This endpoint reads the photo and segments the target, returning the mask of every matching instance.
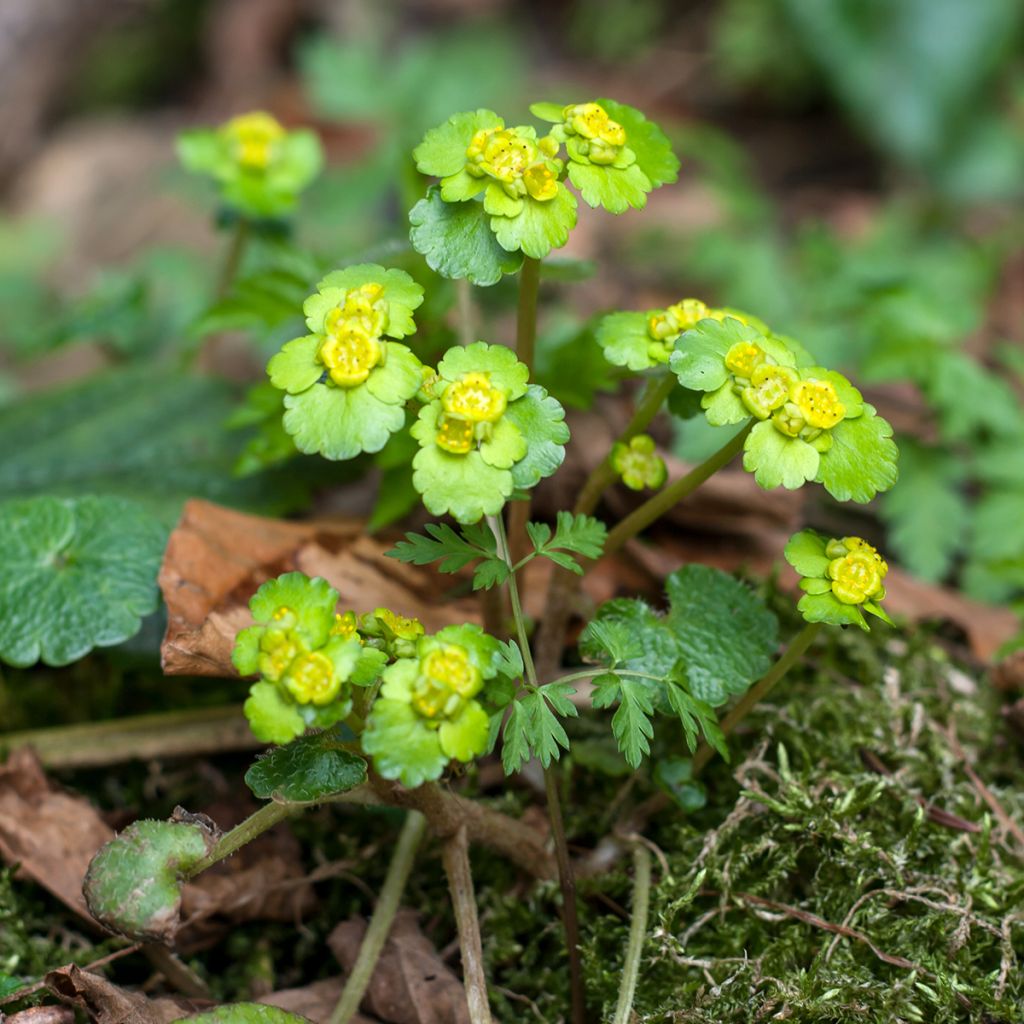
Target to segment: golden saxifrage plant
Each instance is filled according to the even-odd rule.
[[[402,270],[366,262],[327,273],[303,305],[307,333],[286,343],[268,363],[268,380],[283,398],[283,427],[300,451],[338,461],[380,451],[397,435],[409,432],[413,485],[436,522],[396,544],[392,557],[454,574],[472,566],[474,590],[504,589],[509,614],[449,627],[430,635],[401,609],[345,607],[327,581],[289,573],[262,585],[249,602],[254,623],[235,638],[234,663],[240,674],[253,679],[245,711],[256,737],[276,746],[254,765],[246,779],[267,807],[225,837],[197,835],[195,823],[151,823],[129,838],[166,866],[177,836],[179,858],[159,894],[126,912],[125,862],[150,865],[145,857],[123,859],[127,832],[94,862],[87,891],[95,915],[124,931],[138,935],[177,898],[180,882],[303,805],[334,800],[382,801],[410,809],[374,919],[333,1021],[340,1024],[357,1008],[426,827],[440,837],[459,929],[471,1020],[491,1019],[466,843],[476,838],[513,854],[531,851],[561,879],[574,1023],[588,1018],[572,874],[559,803],[556,764],[571,743],[563,723],[588,703],[609,722],[622,756],[635,770],[649,754],[656,721],[675,722],[692,758],[685,769],[691,779],[714,753],[728,757],[726,735],[810,645],[821,623],[867,629],[866,615],[882,618],[886,562],[864,539],[797,533],[784,554],[799,575],[804,626],[779,656],[777,621],[751,588],[721,571],[691,564],[668,577],[663,611],[635,598],[601,605],[579,641],[587,669],[559,668],[573,587],[598,557],[616,550],[737,456],[763,489],[821,484],[837,501],[866,502],[895,483],[897,452],[890,427],[852,384],[754,316],[687,297],[664,309],[610,312],[597,327],[592,358],[607,360],[625,383],[636,381],[633,417],[579,493],[575,507],[559,512],[553,524],[529,521],[530,491],[560,468],[571,436],[561,404],[533,379],[538,286],[542,261],[568,241],[583,203],[616,214],[644,207],[651,191],[675,181],[679,164],[663,131],[635,108],[607,99],[530,107],[540,125],[511,125],[489,109],[458,113],[428,133],[413,154],[419,171],[432,182],[410,214],[412,244],[437,274],[483,287],[517,273],[520,293],[515,347],[496,337],[453,346],[432,364],[417,355],[416,318],[424,288]],[[213,178],[238,223],[285,215],[320,164],[316,140],[257,112],[182,138],[180,155],[188,167]],[[442,785],[447,775],[497,749],[509,775],[536,758],[545,771],[556,864],[510,820],[472,813]],[[685,476],[671,481],[647,428],[665,407],[679,417],[703,415],[712,426],[733,427],[719,450]],[[638,844],[635,911],[615,1021],[629,1019],[646,919],[647,855]],[[538,557],[554,562],[545,615],[532,639],[519,591],[524,567]],[[592,515],[606,489],[619,483],[649,496],[611,530]]]

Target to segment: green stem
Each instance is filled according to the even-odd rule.
[[[586,996],[580,949],[580,939],[575,879],[570,856],[558,790],[557,768],[553,761],[544,767],[545,788],[548,811],[554,842],[563,907],[563,922],[567,947],[570,972],[571,1018],[572,1024],[586,1024]],[[523,658],[526,680],[534,689],[539,685],[527,634],[515,573],[511,570],[507,583],[517,635]],[[507,538],[502,520],[500,516],[491,518],[490,522],[496,533],[499,552],[511,569],[512,565]]]
[[[236,223],[224,260],[218,280],[216,295],[218,299],[224,298],[228,292],[237,275],[250,235],[250,223],[246,218],[240,217]]]
[[[208,854],[194,865],[188,873],[188,877],[194,877],[235,852],[281,821],[302,809],[303,805],[276,802],[272,802],[265,805],[232,829],[222,835]]]
[[[483,966],[482,944],[469,856],[468,836],[465,827],[460,827],[443,841],[442,855],[457,925],[470,1024],[491,1024],[486,978]]]
[[[677,383],[675,376],[667,372],[662,377],[651,377],[642,397],[636,407],[632,419],[614,443],[627,443],[648,427]],[[591,514],[597,506],[603,493],[615,480],[617,475],[611,464],[611,451],[605,459],[591,472],[578,496],[574,509],[575,514]]]
[[[329,1019],[329,1024],[347,1024],[356,1013],[369,984],[395,917],[419,847],[426,829],[426,818],[418,811],[410,810],[407,814],[389,865],[385,880],[379,892],[377,903],[350,974],[346,982],[340,998]]]
[[[651,855],[642,842],[635,842],[633,848],[634,876],[630,931],[617,1004],[612,1024],[628,1024],[634,999],[642,951],[647,929],[651,876]]]
[[[464,278],[456,279],[455,286],[457,303],[459,332],[458,332],[460,345],[465,347],[473,343],[476,334],[474,308],[472,294],[472,286],[468,280]]]
[[[755,423],[752,419],[726,444],[706,460],[683,477],[670,484],[632,512],[609,533],[604,550],[605,555],[619,550],[626,542],[639,534],[662,515],[688,496],[715,473],[726,465],[742,450],[746,437]]]
[[[775,686],[800,659],[812,643],[820,628],[820,623],[807,623],[790,643],[786,650],[765,676],[752,686],[722,720],[719,725],[722,733],[728,737],[753,708],[766,698]],[[703,740],[693,757],[692,770],[694,776],[712,759],[715,751]]]

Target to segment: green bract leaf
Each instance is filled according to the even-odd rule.
[[[654,188],[677,181],[680,164],[667,137],[657,124],[648,120],[642,112],[630,106],[608,99],[598,99],[598,103],[603,107],[612,119],[622,125],[626,132],[627,145],[636,156],[636,164]]]
[[[324,366],[318,362],[316,357],[322,338],[316,335],[310,335],[288,341],[278,353],[271,358],[267,366],[267,371],[270,381],[274,388],[286,391],[290,394],[298,394],[310,388],[320,379],[324,372]]]
[[[554,249],[562,247],[567,241],[570,233],[576,222],[576,197],[559,182],[554,199],[542,202],[527,198],[520,213],[514,216],[492,216],[491,227],[500,246],[508,252],[520,252],[534,259],[543,259]]]
[[[504,416],[519,429],[527,445],[526,455],[513,466],[511,472],[515,489],[525,490],[534,487],[540,480],[553,474],[563,462],[565,455],[564,446],[569,439],[569,429],[565,422],[565,412],[561,405],[540,386],[531,384],[523,397],[510,404]]]
[[[133,823],[93,857],[83,882],[83,893],[92,915],[109,928],[135,939],[172,943],[179,924],[182,881],[211,848],[214,837],[198,824],[144,820]]]
[[[799,438],[788,437],[777,430],[769,419],[756,424],[745,440],[743,465],[746,470],[753,473],[757,484],[766,489],[782,486],[788,489],[796,489],[817,476],[821,457],[818,451],[809,443]]]
[[[295,615],[297,621],[295,628],[310,647],[316,648],[326,643],[333,621],[339,594],[327,581],[320,577],[311,578],[300,572],[290,572],[263,583],[250,600],[249,606],[256,622],[264,624],[272,622],[277,609],[285,608]]]
[[[518,359],[514,351],[502,345],[491,345],[481,340],[464,347],[450,348],[437,366],[437,372],[445,381],[452,382],[464,374],[474,372],[484,372],[488,374],[491,384],[505,392],[510,403],[526,394],[529,377],[529,368]]]
[[[512,703],[503,733],[504,743],[502,755],[503,765],[507,774],[514,774],[532,756],[537,757],[545,768],[560,757],[561,749],[569,750],[569,740],[558,717],[576,717],[578,713],[569,696],[576,691],[566,683],[551,683],[526,694],[519,700]]]
[[[826,540],[813,530],[804,530],[794,535],[787,544],[784,551],[787,562],[803,577],[824,577],[831,559],[825,554]]]
[[[442,199],[439,186],[432,186],[425,197],[412,208],[409,217],[411,225],[410,238],[413,246],[426,260],[431,269],[447,278],[464,279],[477,286],[488,286],[498,283],[504,274],[516,273],[522,262],[522,253],[508,251],[499,244],[491,227],[491,220],[480,202],[447,203]]]
[[[733,345],[743,342],[755,344],[765,351],[779,365],[792,367],[796,365],[796,358],[786,345],[776,337],[764,335],[754,327],[742,323],[730,315],[722,320],[706,318],[682,335],[677,341],[669,363],[683,386],[698,391],[715,392],[731,379],[724,359]]]
[[[596,339],[608,361],[615,365],[624,366],[633,371],[641,371],[661,364],[665,360],[657,358],[662,347],[655,343],[648,329],[648,321],[652,311],[647,313],[635,312],[614,312],[602,318],[596,330]]]
[[[609,167],[570,162],[568,169],[569,179],[578,190],[586,203],[593,208],[599,207],[618,215],[630,208],[641,209],[646,205],[647,195],[652,186],[648,178],[636,163],[624,168]]]
[[[303,803],[319,801],[333,794],[346,792],[362,784],[367,778],[366,761],[344,748],[341,734],[335,729],[302,737],[285,746],[276,748],[261,756],[246,772],[245,782],[257,798]]]
[[[423,174],[441,178],[456,174],[464,168],[466,161],[466,150],[477,131],[488,128],[500,128],[504,126],[503,120],[495,112],[485,109],[454,114],[443,124],[427,132],[423,140],[413,153],[417,168]]]
[[[806,621],[838,625],[856,625],[867,631],[868,627],[860,606],[841,603],[831,593],[815,594],[805,593],[798,603],[798,608]]]
[[[118,498],[86,497],[77,500],[40,497],[0,503],[0,659],[16,666],[28,666],[39,660],[51,665],[65,665],[80,658],[95,647],[120,643],[137,633],[143,618],[157,607],[156,576],[165,541],[164,528],[138,505]]]
[[[317,293],[307,299],[303,307],[308,328],[317,335],[325,331],[324,319],[328,313],[343,301],[347,292],[368,284],[376,284],[383,287],[382,299],[388,306],[386,322],[383,333],[389,337],[400,339],[415,332],[413,313],[423,302],[423,288],[404,271],[397,269],[387,269],[376,264],[359,264],[329,273],[317,286]]]
[[[307,724],[296,704],[286,701],[276,685],[265,681],[258,681],[250,689],[250,695],[244,704],[243,711],[256,738],[264,742],[285,745],[305,732]]]
[[[890,489],[898,478],[897,464],[898,450],[892,439],[893,429],[887,421],[878,416],[873,406],[864,403],[862,415],[854,419],[844,419],[832,431],[833,446],[822,456],[815,480],[824,485],[828,492],[839,501],[869,502],[877,493]]]

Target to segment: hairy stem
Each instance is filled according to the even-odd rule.
[[[346,982],[340,998],[329,1019],[329,1024],[347,1024],[356,1013],[369,984],[395,917],[419,847],[426,829],[426,819],[422,813],[411,809],[407,814],[373,913],[351,972]]]
[[[208,854],[194,865],[187,877],[193,877],[231,855],[269,829],[301,809],[302,805],[291,804],[272,801],[266,804],[232,829],[220,836]]]
[[[633,847],[634,874],[630,932],[613,1024],[628,1024],[635,994],[643,945],[647,929],[651,876],[651,855],[642,842],[634,842]]]
[[[468,853],[469,847],[466,829],[461,827],[443,841],[442,854],[458,930],[464,981],[471,1024],[491,1024],[486,978],[483,966],[482,944],[473,883]]]
[[[585,1024],[585,987],[581,961],[576,887],[558,791],[558,776],[556,763],[549,763],[544,769],[546,799],[554,844],[563,906],[562,911],[570,971],[571,989],[571,1024]],[[533,687],[539,686],[531,651],[514,570],[510,572],[507,583],[518,640],[522,653],[527,682]],[[499,552],[511,569],[513,565],[506,534],[500,517],[494,517],[491,524],[496,533]]]
[[[679,502],[691,494],[717,471],[729,463],[742,449],[746,438],[754,424],[753,420],[748,423],[720,449],[683,477],[668,485],[625,518],[609,533],[604,549],[605,555],[617,551],[629,540],[636,536]]]
[[[800,659],[812,643],[820,629],[820,623],[807,623],[790,643],[784,653],[761,679],[751,687],[720,722],[720,728],[724,735],[729,736],[753,708],[766,698],[775,686]],[[716,752],[703,740],[695,753],[692,763],[692,772],[695,777],[711,759]]]

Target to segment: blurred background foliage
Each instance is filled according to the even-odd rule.
[[[646,214],[617,222],[587,213],[583,238],[547,271],[552,292],[571,304],[544,315],[540,367],[545,383],[573,408],[586,407],[615,383],[591,339],[589,324],[607,308],[649,306],[691,294],[750,311],[856,377],[896,426],[902,450],[901,483],[875,509],[890,551],[916,574],[997,603],[1024,595],[1024,261],[1020,201],[1024,181],[1024,7],[1016,0],[788,0],[597,0],[587,3],[325,2],[154,1],[97,8],[52,93],[40,101],[35,133],[1,170],[9,210],[0,225],[0,437],[18,439],[0,452],[0,489],[5,497],[44,493],[115,492],[141,499],[168,525],[189,494],[275,514],[303,510],[331,484],[371,471],[378,483],[373,526],[393,521],[413,507],[406,452],[395,446],[340,470],[297,456],[279,425],[279,399],[258,384],[267,355],[299,329],[298,306],[324,269],[361,259],[391,260],[429,285],[418,346],[426,354],[451,342],[464,295],[432,275],[407,245],[405,212],[424,191],[409,154],[424,130],[459,109],[490,105],[515,118],[531,100],[608,93],[640,105],[668,127],[685,162],[680,182]],[[173,166],[173,132],[257,105],[320,130],[330,162],[290,229],[259,237],[228,294],[215,294],[220,238],[204,222],[211,196]],[[79,128],[112,122],[146,134],[156,155],[137,175],[191,229],[143,232],[120,251],[106,251],[104,231],[145,219],[134,206],[97,218],[41,199],[37,183],[52,152]],[[502,337],[514,296],[504,283],[475,295],[477,326]],[[679,425],[678,449],[691,456],[712,442],[698,424]],[[814,494],[808,518],[831,524],[837,512]],[[583,280],[580,290],[559,289],[558,279]]]

